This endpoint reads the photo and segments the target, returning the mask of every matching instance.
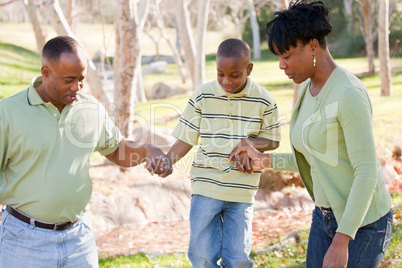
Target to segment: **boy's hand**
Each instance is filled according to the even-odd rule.
[[[236,156],[242,154],[246,153],[251,161],[251,170],[256,171],[262,170],[263,169],[272,167],[271,163],[271,159],[269,154],[264,154],[260,152],[252,146],[250,144],[246,144],[246,145],[235,148],[232,152],[229,157],[229,161],[235,161]],[[239,170],[241,169],[238,166]]]

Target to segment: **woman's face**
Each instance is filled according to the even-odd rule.
[[[290,47],[290,49],[283,54],[277,53],[279,56],[279,68],[284,70],[285,74],[296,83],[300,83],[313,76],[316,68],[313,64],[314,50],[309,43],[302,45],[299,41],[297,47]]]

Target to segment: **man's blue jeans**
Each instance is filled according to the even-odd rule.
[[[98,267],[98,260],[94,236],[89,217],[86,215],[69,229],[61,231],[55,231],[36,227],[32,224],[28,224],[16,218],[8,213],[7,210],[3,210],[0,229],[0,267],[25,268],[71,267],[72,268],[83,267],[81,268]]]
[[[252,267],[253,263],[249,256],[251,249],[251,238],[252,228],[253,208],[252,204],[245,203],[227,202],[206,197],[199,195],[193,195],[191,202],[190,219],[190,241],[188,253],[189,258],[194,268],[219,267],[218,263],[219,259],[223,259],[221,263],[223,267]]]
[[[368,268],[372,267],[377,268],[381,261],[389,245],[391,239],[393,220],[392,211],[389,211],[387,214],[375,222],[359,228],[357,232],[354,240],[350,240],[349,245],[349,258],[347,267],[353,268],[357,268],[361,267]],[[316,207],[313,213],[311,228],[308,241],[307,260],[307,268],[322,268],[324,257],[331,244],[338,226],[333,213],[331,212],[325,215]]]

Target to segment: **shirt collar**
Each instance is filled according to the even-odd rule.
[[[28,91],[28,101],[30,105],[39,105],[47,103],[45,102],[44,102],[36,90],[35,87],[41,84],[43,80],[43,77],[41,76],[35,76],[31,81]]]
[[[217,95],[220,96],[234,96],[238,97],[251,95],[250,94],[252,81],[251,81],[250,77],[247,77],[246,84],[245,88],[241,91],[238,93],[233,94],[231,93],[226,92],[221,86],[216,79],[216,83],[218,83],[219,87],[218,87],[219,89]]]
[[[31,81],[28,91],[28,101],[30,105],[35,105],[33,106],[39,105],[46,104],[46,102],[42,100],[42,99],[39,94],[36,90],[35,87],[39,86],[42,82],[43,81],[43,77],[41,76],[35,76]],[[80,99],[80,93],[78,93],[77,96],[77,100],[70,104],[65,106],[75,106],[78,102]]]

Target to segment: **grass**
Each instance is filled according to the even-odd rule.
[[[251,256],[255,267],[262,268],[275,268],[279,267],[298,268],[305,267],[307,244],[309,229],[310,228],[306,227],[299,231],[299,243],[284,243],[281,249],[264,253],[262,252],[252,251]],[[106,268],[123,267],[134,267],[138,268],[147,267],[191,267],[191,264],[185,254],[179,254],[156,256],[151,256],[141,253],[135,255],[101,259],[98,266]],[[390,245],[383,259],[381,267],[397,268],[402,266],[402,222],[401,218],[402,208],[402,194],[392,194],[392,199],[394,214],[394,220],[393,233]],[[267,247],[272,246],[280,242],[283,237],[277,239],[277,241],[267,244]]]

